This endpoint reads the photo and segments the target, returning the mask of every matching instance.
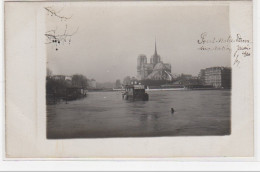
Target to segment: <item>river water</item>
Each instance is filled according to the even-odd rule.
[[[89,92],[87,96],[81,100],[71,101],[67,104],[64,102],[54,105],[47,105],[47,138],[51,139],[66,138],[88,138],[111,137],[140,137],[163,136],[190,136],[213,135],[229,135],[231,127],[230,117],[231,91],[227,90],[194,90],[190,91],[152,91],[148,92],[149,96],[149,101],[132,101],[122,100],[121,92]],[[171,113],[171,107],[175,110],[174,114]]]

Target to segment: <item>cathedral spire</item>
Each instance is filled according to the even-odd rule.
[[[155,39],[155,55],[157,55],[157,51],[156,42],[156,37]]]

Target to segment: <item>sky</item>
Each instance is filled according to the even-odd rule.
[[[82,74],[89,78],[93,78],[100,82],[114,82],[118,79],[123,80],[124,76],[137,76],[137,58],[139,54],[145,54],[149,60],[154,52],[155,37],[157,45],[157,51],[164,63],[170,63],[172,67],[172,74],[191,74],[197,76],[201,69],[214,66],[226,66],[230,67],[230,53],[227,51],[200,51],[197,42],[203,32],[207,32],[210,35],[218,37],[228,37],[229,33],[229,10],[228,6],[205,5],[201,6],[177,6],[173,3],[169,2],[155,5],[153,2],[140,3],[134,2],[91,2],[89,3],[71,3],[65,6],[61,3],[58,5],[52,6],[61,16],[72,17],[66,21],[62,21],[58,18],[54,16],[46,15],[46,30],[56,29],[56,33],[63,33],[67,24],[67,33],[77,32],[72,36],[70,44],[59,45],[57,52],[53,44],[47,44],[47,66],[56,74],[72,75],[73,74]]]

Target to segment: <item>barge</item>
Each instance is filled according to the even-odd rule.
[[[124,86],[125,90],[122,94],[122,98],[125,100],[134,100],[132,101],[138,100],[147,101],[149,100],[149,96],[145,91],[145,86],[140,84],[139,85],[135,85],[131,84],[133,85],[126,85]]]

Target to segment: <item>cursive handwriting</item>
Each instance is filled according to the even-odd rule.
[[[221,46],[217,46],[211,47],[203,45],[204,46],[202,46],[198,48],[199,50],[210,51],[231,51],[230,47],[227,45]]]
[[[219,37],[209,37],[208,33],[207,32],[203,32],[200,36],[201,37],[197,40],[197,44],[199,45],[198,49],[202,51],[228,51],[233,53],[231,54],[234,60],[233,63],[233,65],[238,66],[240,65],[242,60],[246,58],[251,56],[251,44],[250,40],[244,37],[240,34],[237,34],[234,36],[229,35],[229,36],[221,38]],[[231,48],[232,46],[232,50]]]
[[[244,56],[243,57],[251,56],[250,55],[249,50],[251,50],[250,46],[249,45],[245,46],[237,45],[237,48],[233,56],[236,57],[237,54],[240,53]]]
[[[233,36],[229,36],[226,38],[220,38],[212,37],[214,38],[209,38],[207,32],[205,32],[200,35],[200,39],[198,40],[197,41],[198,44],[207,44],[224,43],[250,43],[250,41],[249,40],[244,38],[239,34],[236,35],[236,38],[231,37]]]
[[[233,55],[233,56],[235,59],[233,63],[233,65],[239,66],[240,62],[241,62],[241,58],[245,58],[251,55],[251,51],[250,53],[251,48],[249,44],[245,45],[237,45],[236,49]]]

